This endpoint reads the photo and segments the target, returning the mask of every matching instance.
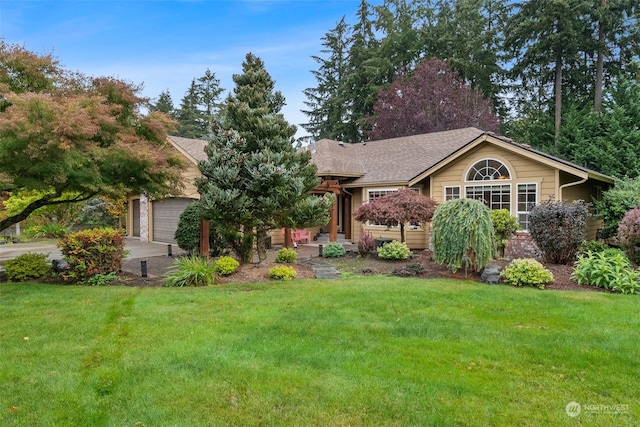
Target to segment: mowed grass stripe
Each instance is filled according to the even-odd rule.
[[[567,425],[574,421],[586,425],[636,425],[640,419],[637,350],[640,334],[637,297],[590,292],[555,292],[484,285],[470,282],[374,277],[353,277],[347,280],[278,282],[193,289],[53,286],[20,284],[0,285],[2,359],[0,363],[0,425],[377,425]],[[571,400],[587,405],[629,405],[628,410],[617,413],[583,413],[576,419],[566,416],[565,407]]]

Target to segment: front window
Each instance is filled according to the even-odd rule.
[[[495,180],[502,179],[500,180],[510,179],[511,175],[508,168],[500,161],[493,159],[483,159],[472,166],[467,174],[467,181],[478,181]]]
[[[518,184],[517,189],[518,189],[517,204],[517,215],[520,225],[523,230],[529,230],[529,212],[537,202],[537,184],[534,183],[530,184]]]
[[[398,188],[391,188],[389,189],[384,189],[368,190],[367,196],[368,202],[370,202],[384,195],[398,191]],[[373,226],[384,226],[384,224],[370,221],[366,224]],[[411,228],[416,228],[420,227],[420,222],[413,222],[409,224]],[[420,194],[420,189],[414,187],[409,189]]]
[[[505,209],[510,211],[511,199],[511,185],[485,185],[481,186],[467,186],[465,197],[471,199],[479,200],[491,209]]]
[[[460,191],[460,186],[448,186],[444,188],[445,192],[445,201],[459,199],[461,198]]]

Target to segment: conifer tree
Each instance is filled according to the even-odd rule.
[[[204,217],[228,228],[234,227],[246,235],[254,235],[260,263],[266,259],[266,240],[269,230],[282,227],[307,227],[326,224],[334,198],[330,196],[320,198],[309,193],[319,182],[316,167],[310,163],[310,154],[306,152],[298,153],[293,146],[293,139],[296,129],[286,121],[280,111],[286,100],[279,91],[274,91],[275,83],[267,72],[261,59],[249,52],[243,63],[243,73],[234,75],[233,79],[236,85],[231,95],[227,98],[224,117],[214,131],[212,138],[206,149],[208,160],[199,164],[203,177],[195,182],[201,195]]]

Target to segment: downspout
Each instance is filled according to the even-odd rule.
[[[563,190],[568,187],[578,185],[585,183],[588,179],[588,175],[582,179],[578,181],[568,183],[564,184],[559,187],[559,200],[557,201],[562,201],[563,199]]]

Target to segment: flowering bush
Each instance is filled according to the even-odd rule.
[[[367,231],[363,231],[360,235],[358,241],[358,250],[359,254],[363,256],[373,251],[375,247],[375,239],[371,233]]]

